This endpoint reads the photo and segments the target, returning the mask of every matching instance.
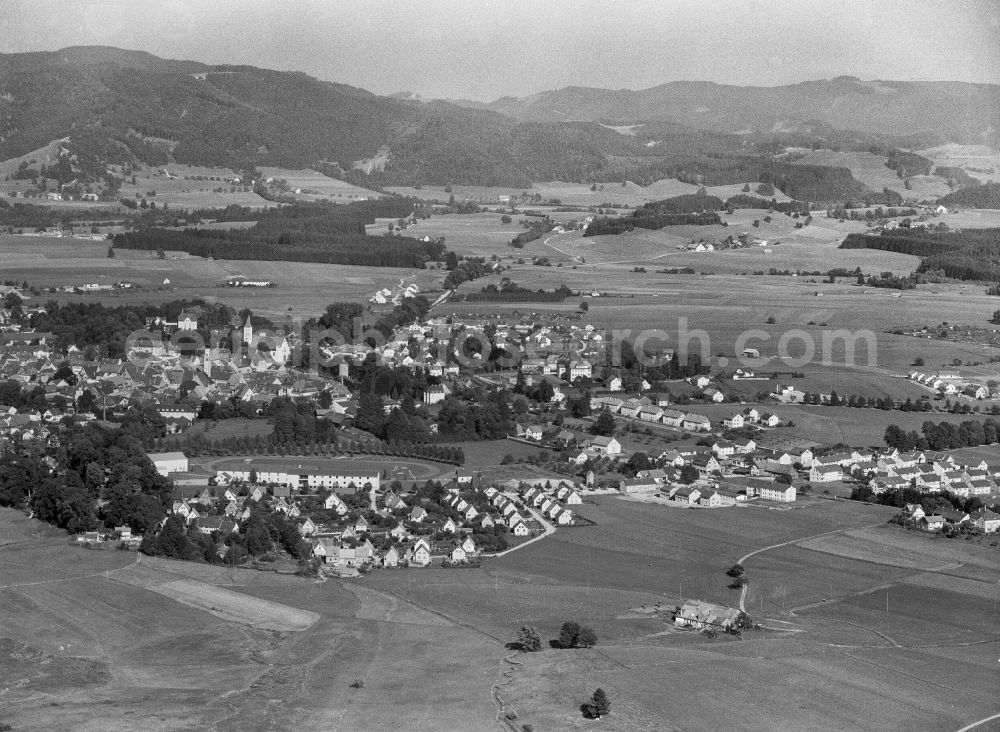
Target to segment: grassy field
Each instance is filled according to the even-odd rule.
[[[884,446],[883,437],[886,427],[890,424],[895,424],[908,431],[914,430],[919,432],[924,421],[929,420],[936,422],[946,421],[956,423],[970,419],[981,420],[981,415],[960,415],[938,412],[905,412],[894,410],[860,409],[856,408],[784,405],[774,402],[768,402],[757,407],[777,414],[782,420],[795,422],[793,427],[781,427],[765,431],[758,442],[778,448],[783,439],[791,436],[814,443],[829,445],[841,443],[857,447]],[[687,407],[692,411],[717,419],[723,419],[739,409],[738,405],[699,405]]]
[[[275,205],[252,192],[243,192],[240,186],[234,192],[232,180],[235,176],[234,170],[170,164],[161,168],[170,172],[173,177],[169,178],[159,173],[160,168],[144,168],[135,174],[135,184],[129,176],[121,187],[120,194],[122,198],[145,197],[150,201],[155,201],[158,207],[165,204],[174,209],[188,209],[222,207],[232,204],[253,208],[262,208]],[[221,180],[193,180],[194,175]],[[155,196],[147,195],[155,190]]]
[[[830,284],[811,277],[710,275],[658,275],[647,265],[647,273],[633,273],[628,265],[617,267],[587,265],[552,267],[518,265],[503,274],[528,289],[551,289],[561,283],[582,293],[601,292],[601,298],[587,298],[589,309],[583,321],[604,329],[662,329],[671,337],[668,346],[678,348],[682,340],[699,350],[702,341],[684,338],[683,322],[689,333],[697,329],[707,333],[707,355],[725,354],[734,369],[734,348],[740,335],[751,329],[765,333],[745,344],[759,349],[767,361],[746,364],[762,372],[790,369],[776,360],[782,335],[792,330],[804,332],[815,347],[815,361],[828,363],[835,372],[852,363],[883,375],[898,375],[910,372],[914,358],[924,358],[926,369],[950,369],[956,357],[966,364],[985,362],[1000,354],[998,348],[968,342],[932,339],[890,334],[885,331],[949,323],[986,328],[997,303],[977,284],[926,285],[904,292],[858,287],[849,279]],[[514,305],[451,303],[439,309],[446,314],[545,313],[573,317],[581,299],[572,298],[558,304],[525,303]],[[845,358],[845,340],[833,333],[840,328],[859,335],[866,330],[873,334],[875,346],[869,359],[863,340],[858,342],[853,362]],[[916,396],[920,395],[892,380],[876,387],[889,393]],[[787,355],[797,359],[805,353],[803,341],[796,336],[787,349]],[[499,276],[465,284],[459,291],[476,291]],[[974,367],[977,377],[989,379],[993,366]],[[849,394],[850,383],[834,387]],[[773,316],[775,324],[765,322]]]
[[[60,294],[51,297],[59,301],[99,301],[106,304],[154,303],[185,298],[200,297],[212,302],[221,301],[238,308],[248,307],[259,313],[278,320],[318,315],[328,303],[339,301],[365,301],[378,289],[398,286],[400,280],[417,283],[423,293],[440,288],[442,275],[439,271],[290,262],[207,260],[180,252],[166,252],[166,259],[159,259],[155,252],[117,250],[114,258],[107,258],[107,243],[62,239],[50,239],[2,234],[0,238],[0,271],[7,277],[39,287],[77,286],[90,282],[109,284],[122,280],[134,282],[138,288],[84,295]],[[224,286],[226,277],[242,275],[252,279],[270,279],[278,284],[273,288],[229,288]]]
[[[335,203],[345,203],[355,200],[380,198],[379,193],[343,181],[328,177],[312,169],[296,170],[272,167],[260,167],[259,170],[264,177],[284,178],[292,190],[288,193],[298,200],[306,201],[329,200]],[[293,191],[300,189],[298,195]]]
[[[418,189],[410,187],[388,187],[387,191],[434,201],[447,202],[452,194],[457,201],[472,200],[488,204],[499,205],[499,196],[511,196],[512,200],[521,193],[538,194],[545,200],[557,199],[566,206],[600,206],[605,203],[635,207],[647,202],[696,192],[700,187],[673,179],[660,179],[645,187],[628,180],[625,185],[610,183],[599,183],[593,192],[588,184],[555,181],[535,183],[530,189],[518,189],[456,185],[449,194],[442,186],[424,186]],[[707,193],[725,199],[741,193],[744,183],[730,185],[707,187]],[[776,190],[774,197],[779,201],[791,200],[784,193]],[[751,189],[756,189],[758,182],[749,182]]]
[[[458,215],[435,216],[425,220],[419,220],[405,231],[405,235],[418,238],[428,236],[433,239],[444,237],[448,248],[463,256],[483,256],[487,258],[493,255],[513,255],[516,251],[508,243],[525,228],[518,223],[518,217],[514,217],[509,225],[501,223],[499,214],[467,214]],[[368,233],[376,235],[383,233],[389,220],[381,220],[367,227]]]
[[[953,143],[932,148],[915,151],[920,155],[933,161],[936,166],[963,167],[969,175],[983,182],[992,181],[1000,181],[1000,152],[985,146],[977,145],[961,145]],[[993,169],[994,173],[986,173],[978,171]],[[980,170],[969,170],[970,167]]]
[[[829,150],[817,150],[806,153],[804,157],[794,162],[804,165],[815,165],[848,168],[855,179],[869,187],[872,191],[881,192],[885,187],[897,192],[905,199],[922,200],[928,198],[937,198],[948,194],[950,190],[945,179],[934,176],[917,175],[908,177],[910,188],[906,187],[904,180],[898,177],[895,171],[885,166],[887,158],[867,152],[836,152]]]
[[[318,584],[293,577],[144,558],[138,566],[133,552],[83,550],[6,508],[0,513],[3,535],[20,537],[0,548],[0,680],[4,684],[3,719],[15,729],[211,729],[218,730],[315,729],[490,729],[495,725],[489,690],[498,673],[501,645],[482,633],[457,625],[391,595],[329,582]],[[278,608],[289,617],[316,619],[307,629],[279,631],[253,627],[262,613]],[[173,601],[177,587],[193,591],[184,596],[191,604]],[[365,682],[362,689],[349,688],[356,678]],[[168,588],[164,594],[142,587]]]
[[[919,571],[950,563],[949,547],[923,536],[898,532],[905,541],[923,542],[919,552],[905,544],[896,551],[913,553],[895,567],[880,528],[892,509],[822,500],[784,512],[741,507],[720,512],[673,509],[606,498],[579,508],[595,525],[557,531],[556,535],[476,570],[424,572],[418,582],[397,573],[372,574],[362,582],[392,591],[498,636],[512,638],[522,623],[536,626],[544,642],[555,636],[562,621],[571,618],[593,626],[601,643],[592,651],[549,650],[513,657],[509,682],[498,690],[506,707],[517,712],[517,722],[543,729],[587,728],[578,708],[598,685],[610,692],[613,713],[600,722],[602,729],[629,730],[717,729],[727,728],[768,729],[951,729],[993,713],[985,673],[996,648],[996,628],[989,628],[978,586],[964,595],[918,579]],[[752,585],[747,610],[772,631],[745,633],[742,641],[706,640],[692,633],[674,631],[659,615],[633,612],[632,607],[671,608],[681,596],[735,603],[735,592],[726,589],[723,569],[747,551],[841,529],[848,531],[850,554],[866,551],[851,544],[870,536],[873,558],[849,558],[832,537],[819,553],[795,544],[770,550],[745,561]],[[775,681],[785,690],[761,706],[761,688],[746,685],[747,677]],[[888,582],[895,611],[878,612],[884,597],[875,590]],[[724,705],[704,683],[707,677],[728,690]],[[945,601],[970,603],[971,610],[947,616]],[[974,638],[992,641],[970,653],[958,646]],[[987,562],[993,549],[980,546],[977,562]],[[919,610],[925,600],[931,609],[927,618]],[[967,686],[962,682],[969,674],[977,678]]]
[[[953,729],[992,713],[990,685],[998,635],[986,586],[996,580],[996,547],[937,539],[884,525],[893,508],[815,499],[778,512],[750,506],[721,510],[685,510],[607,498],[577,508],[592,524],[566,529],[480,568],[375,572],[353,582],[312,583],[288,576],[145,558],[137,565],[133,553],[72,548],[59,535],[11,511],[2,511],[1,613],[7,639],[0,639],[0,677],[8,688],[4,717],[17,729],[59,726],[160,728],[261,729],[288,727],[354,729],[485,729],[495,724],[491,686],[519,724],[555,730],[585,726],[578,707],[598,685],[610,692],[613,710],[600,727],[619,730],[719,729],[864,729]],[[750,581],[747,610],[768,629],[714,640],[672,628],[668,611],[683,597],[736,603],[723,570],[749,551],[765,549],[744,561]],[[594,627],[598,648],[511,656],[503,647],[523,624],[534,625],[546,643],[568,618]],[[784,689],[762,708],[760,689],[745,679],[767,679]],[[705,683],[728,689],[725,705]]]

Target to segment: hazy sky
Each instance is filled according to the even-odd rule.
[[[413,91],[427,97],[461,97],[486,100],[509,94],[520,96],[569,85],[638,89],[685,78],[740,84],[773,85],[847,74],[867,79],[939,79],[1000,83],[1000,0],[632,0],[391,0],[0,0],[0,52],[54,50],[71,45],[106,45],[145,50],[164,57],[297,70],[382,93]]]

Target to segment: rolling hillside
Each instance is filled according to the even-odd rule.
[[[776,156],[789,145],[864,150],[874,142],[896,147],[906,134],[925,145],[994,136],[999,87],[962,84],[864,83],[850,77],[772,88],[723,86],[699,82],[673,83],[640,92],[571,88],[522,99],[505,98],[488,105],[424,102],[411,95],[386,97],[293,72],[162,59],[150,54],[105,47],[71,47],[62,51],[0,55],[0,161],[15,159],[59,141],[54,153],[34,164],[24,158],[5,167],[13,177],[88,184],[105,178],[112,191],[131,166],[174,163],[245,170],[257,166],[316,170],[367,187],[457,184],[525,188],[542,181],[650,184],[664,177],[692,185],[723,186],[766,180],[799,200],[832,201],[864,197],[873,191],[842,165],[790,166]]]
[[[524,98],[504,97],[482,107],[522,120],[549,121],[585,120],[623,123],[654,120],[681,124],[692,128],[733,133],[783,133],[828,128],[883,135],[922,136],[957,142],[996,144],[1000,134],[996,123],[1000,116],[1000,86],[954,82],[862,81],[851,76],[776,87],[742,87],[703,82],[676,81],[644,90],[614,90],[574,87],[540,93]]]

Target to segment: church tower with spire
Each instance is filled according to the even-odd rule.
[[[246,319],[243,325],[243,342],[248,350],[251,348],[253,341],[253,330],[251,320],[251,313],[248,311]]]

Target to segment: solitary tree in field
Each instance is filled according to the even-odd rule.
[[[531,626],[522,626],[518,632],[517,643],[525,652],[538,652],[541,648],[541,639],[536,629]]]
[[[597,640],[596,633],[590,627],[582,626],[577,636],[576,643],[576,647],[591,647],[597,644]]]
[[[561,627],[558,640],[558,645],[563,648],[572,648],[589,647],[595,645],[597,641],[596,634],[591,628],[581,625],[574,621],[567,621]]]
[[[727,568],[726,574],[730,577],[736,578],[744,575],[745,570],[742,564],[737,563],[733,565],[728,569]]]
[[[567,621],[561,627],[558,640],[560,647],[565,648],[573,648],[580,630],[579,624],[574,621]]]
[[[598,719],[610,712],[610,701],[606,693],[602,688],[597,688],[593,694],[589,702],[583,706],[585,715],[590,718],[594,719]]]

